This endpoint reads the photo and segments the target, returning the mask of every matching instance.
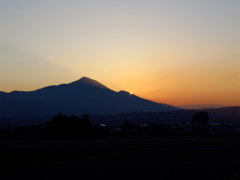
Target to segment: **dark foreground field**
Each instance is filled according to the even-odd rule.
[[[66,179],[95,179],[128,180],[143,179],[180,180],[230,180],[236,172],[240,171],[240,137],[173,137],[125,138],[109,138],[67,139],[0,139],[0,161],[1,165],[0,172],[0,180],[10,179],[25,179],[43,180],[46,179],[55,180]]]

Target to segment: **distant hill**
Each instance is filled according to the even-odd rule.
[[[194,109],[196,110],[181,110],[166,112],[153,112],[131,113],[126,113],[116,114],[104,115],[92,116],[91,118],[92,122],[96,124],[101,123],[106,124],[117,125],[121,124],[125,121],[127,121],[136,124],[143,124],[148,122],[152,122],[160,124],[181,125],[186,125],[187,123],[188,122],[192,120],[192,116],[196,113],[202,111],[204,111],[202,109],[198,110]],[[210,116],[210,124],[232,124],[239,125],[240,123],[240,106],[237,106],[233,107],[225,107],[221,108],[203,109],[208,112]]]
[[[169,105],[156,103],[131,94],[125,91],[116,92],[112,90],[100,83],[87,77],[84,77],[71,83],[45,87],[34,91],[24,92],[26,91],[15,91],[8,93],[0,92],[0,118],[37,117],[52,116],[57,113],[61,113],[69,115],[80,115],[85,113],[94,114],[107,114],[118,113],[141,112],[153,112],[172,111],[178,109]]]
[[[216,104],[191,104],[189,105],[185,105],[179,106],[179,108],[184,109],[207,109],[216,108],[220,108],[224,107],[224,106]]]

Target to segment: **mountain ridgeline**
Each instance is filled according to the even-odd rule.
[[[52,116],[59,113],[70,115],[79,115],[87,113],[90,114],[108,114],[117,113],[140,112],[152,112],[173,111],[177,108],[169,105],[156,103],[136,96],[124,91],[115,92],[102,84],[96,81],[86,77],[80,79],[71,83],[45,87],[34,91],[24,92],[26,91],[14,91],[10,93],[0,92],[0,118],[34,117]]]

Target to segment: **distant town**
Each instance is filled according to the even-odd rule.
[[[51,118],[27,119],[7,119],[1,121],[0,132],[0,137],[68,137],[91,136],[95,136],[99,137],[104,136],[170,136],[186,135],[188,136],[195,135],[240,135],[240,107],[224,107],[226,108],[195,110],[180,110],[169,112],[152,112],[126,113],[102,115],[86,115],[79,116],[59,114],[56,115]],[[23,124],[19,124],[13,122],[19,122],[19,121]]]

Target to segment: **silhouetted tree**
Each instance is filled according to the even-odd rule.
[[[124,121],[123,126],[122,124],[122,129],[125,130],[131,130],[137,127],[133,124],[127,121]]]
[[[186,133],[186,129],[182,126],[178,126],[176,127],[175,127],[173,131],[174,131],[175,134],[185,134]]]
[[[93,127],[90,122],[89,117],[88,115],[83,115],[80,120],[78,117],[74,116],[68,116],[60,114],[58,114],[52,118],[52,120],[46,123],[47,133],[52,136],[65,136],[63,137],[75,136],[88,135],[92,133],[93,131]]]
[[[164,124],[158,124],[151,122],[147,123],[150,125],[151,129],[149,133],[153,135],[168,135],[172,133],[172,132],[169,126]]]
[[[191,119],[190,124],[194,124],[202,126],[203,125],[207,125],[209,120],[209,116],[208,112],[204,111],[196,113],[192,116],[192,121]]]

